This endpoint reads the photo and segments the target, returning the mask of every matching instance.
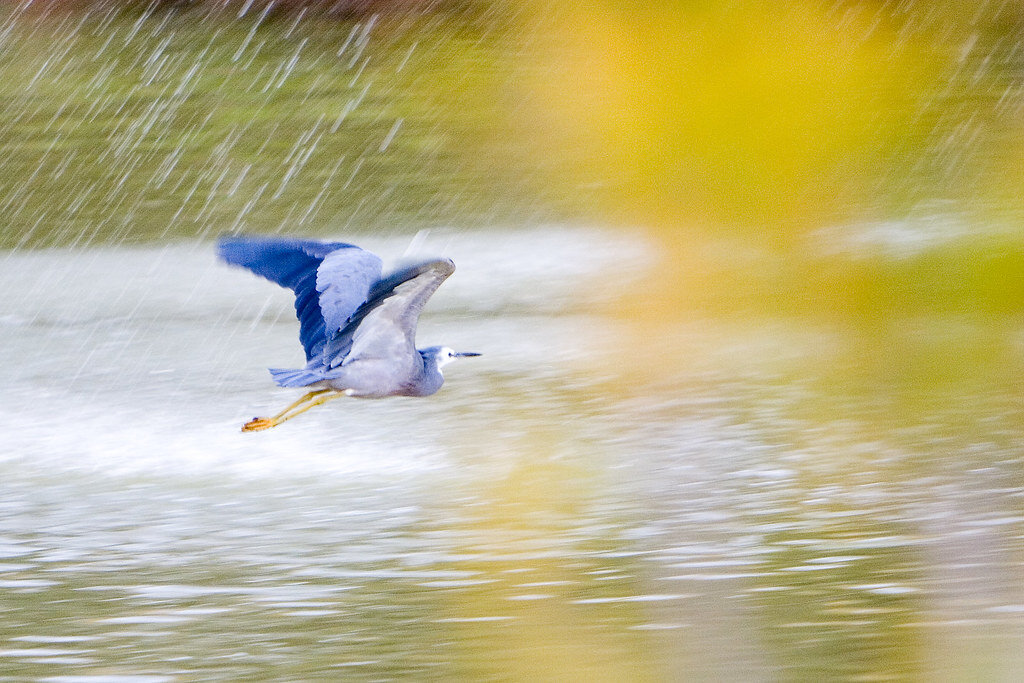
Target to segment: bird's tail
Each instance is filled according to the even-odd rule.
[[[282,387],[301,387],[313,384],[324,379],[321,373],[315,373],[306,368],[300,369],[286,369],[270,368],[270,372],[275,383]]]

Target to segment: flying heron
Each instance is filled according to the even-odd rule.
[[[308,393],[272,417],[255,418],[241,427],[244,432],[268,429],[339,396],[379,398],[390,396],[427,396],[436,393],[445,381],[440,368],[457,358],[481,355],[473,352],[457,352],[441,345],[419,350],[415,346],[415,333],[419,315],[430,296],[455,270],[454,262],[445,258],[407,266],[383,278],[380,257],[348,243],[250,237],[223,237],[218,243],[220,257],[227,263],[240,266],[294,292],[296,314],[300,324],[299,337],[305,351],[307,365],[297,369],[269,369],[274,381],[281,387],[309,387]]]

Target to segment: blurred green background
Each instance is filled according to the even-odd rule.
[[[0,190],[3,196],[0,245],[18,247],[142,242],[240,231],[320,234],[572,222],[642,228],[670,253],[662,313],[696,305],[858,311],[938,309],[1020,311],[1022,245],[1020,10],[1011,4],[984,3],[966,16],[959,3],[859,2],[655,2],[643,6],[601,1],[570,8],[540,2],[334,3],[9,3],[4,6]],[[764,259],[758,268],[746,268],[747,258]]]

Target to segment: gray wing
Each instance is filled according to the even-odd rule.
[[[351,320],[328,345],[334,348],[348,347],[343,361],[336,355],[330,366],[368,359],[406,359],[416,353],[415,336],[419,316],[428,299],[455,270],[454,262],[446,259],[427,262],[404,269],[377,283],[370,292],[369,299],[356,311]]]
[[[326,255],[316,271],[316,289],[319,294],[318,302],[324,322],[325,336],[329,338],[344,327],[369,297],[371,287],[380,279],[382,264],[380,258],[369,252],[359,249],[339,249]]]

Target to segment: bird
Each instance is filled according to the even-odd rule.
[[[267,430],[329,400],[344,396],[360,398],[382,398],[392,396],[428,396],[438,392],[444,381],[441,368],[456,359],[482,355],[476,352],[457,352],[445,345],[416,349],[415,337],[418,318],[428,299],[456,269],[451,259],[435,259],[406,266],[384,277],[380,257],[349,243],[252,236],[222,236],[218,241],[218,256],[227,264],[242,267],[295,293],[295,313],[300,324],[299,338],[306,354],[306,366],[295,369],[269,369],[273,379],[280,387],[306,387],[310,391],[272,417],[255,417],[241,427],[244,432]]]

